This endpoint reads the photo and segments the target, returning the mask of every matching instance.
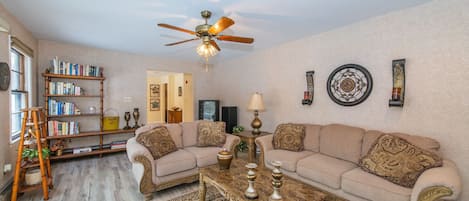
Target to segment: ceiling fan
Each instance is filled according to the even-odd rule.
[[[207,10],[201,11],[201,15],[205,20],[205,24],[198,25],[195,29],[195,31],[193,31],[186,29],[163,23],[159,23],[158,26],[161,27],[175,30],[187,33],[196,36],[196,38],[181,41],[167,44],[164,46],[170,46],[177,45],[183,43],[197,40],[202,39],[203,43],[202,44],[211,49],[210,45],[214,48],[219,51],[221,50],[217,44],[214,40],[215,39],[222,41],[226,41],[244,43],[249,43],[247,44],[253,43],[254,39],[252,38],[243,37],[228,35],[220,35],[218,34],[235,23],[233,20],[227,17],[221,17],[216,23],[212,25],[208,24],[208,20],[211,16],[211,12]]]

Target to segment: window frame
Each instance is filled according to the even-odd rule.
[[[12,45],[9,52],[10,54],[10,61],[12,65],[10,68],[10,72],[12,76],[16,73],[19,80],[17,80],[18,84],[15,90],[12,83],[10,85],[10,95],[9,93],[10,100],[9,115],[10,123],[10,127],[9,136],[11,144],[16,143],[20,138],[23,114],[21,109],[28,108],[30,103],[31,97],[30,91],[32,90],[31,84],[32,80],[31,74],[32,68],[32,56],[26,54],[19,48]],[[14,108],[12,100],[14,96],[19,94],[20,96],[19,108]],[[13,64],[13,59],[12,54],[18,55],[18,70],[14,69]],[[14,121],[18,121],[17,123],[20,125],[19,128],[13,126]],[[15,116],[19,115],[21,119],[17,120]]]

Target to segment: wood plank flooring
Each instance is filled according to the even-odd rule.
[[[143,195],[139,193],[136,182],[131,171],[131,164],[127,157],[126,153],[106,154],[102,158],[96,157],[90,157],[60,162],[53,162],[52,169],[54,180],[54,187],[49,194],[49,201],[139,201],[143,200]],[[153,201],[165,201],[198,189],[198,182],[190,184],[185,184],[165,190],[154,193]],[[19,201],[43,201],[42,190],[32,192],[29,192],[19,197]]]

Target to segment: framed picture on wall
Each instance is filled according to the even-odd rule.
[[[182,96],[182,88],[180,85],[178,88],[178,96]]]
[[[150,111],[160,111],[160,99],[158,98],[154,99],[150,99]]]
[[[150,97],[158,97],[159,99],[160,93],[160,85],[158,84],[150,84]]]

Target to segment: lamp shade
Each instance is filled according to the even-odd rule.
[[[259,93],[257,92],[253,94],[251,98],[248,106],[248,110],[252,110],[263,111],[265,109],[264,106],[262,95]]]

